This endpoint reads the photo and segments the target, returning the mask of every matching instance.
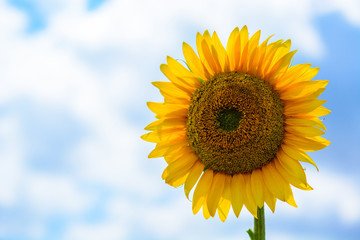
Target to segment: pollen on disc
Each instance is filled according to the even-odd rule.
[[[272,161],[281,145],[284,134],[284,125],[283,104],[277,92],[265,81],[259,78],[247,74],[236,72],[222,73],[216,75],[210,80],[204,82],[195,92],[192,97],[189,109],[186,127],[189,144],[207,168],[220,172],[231,175],[239,173],[251,173],[255,168],[260,168]]]

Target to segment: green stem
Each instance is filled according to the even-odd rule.
[[[264,207],[260,208],[257,208],[257,217],[259,218],[254,218],[254,230],[253,232],[250,228],[247,232],[248,233],[251,240],[265,240],[265,220]]]
[[[265,240],[265,220],[264,207],[260,208],[257,208],[257,215],[258,219],[254,218],[254,231],[255,239],[258,240]]]

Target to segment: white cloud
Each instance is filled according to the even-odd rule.
[[[310,240],[331,240],[326,236],[317,235],[315,236],[304,233],[302,234],[298,234],[279,232],[269,231],[268,233],[267,231],[267,237],[268,239],[285,240],[301,240],[305,239]]]
[[[222,39],[226,39],[232,29],[236,26],[248,25],[252,33],[259,29],[263,29],[266,35],[276,33],[279,38],[293,38],[294,46],[310,56],[319,57],[324,54],[323,40],[311,22],[321,14],[327,14],[333,12],[341,12],[350,23],[360,25],[360,7],[357,0],[346,0],[347,4],[339,0],[320,1],[302,0],[286,1],[282,0],[272,1],[259,0],[255,1],[236,1],[232,0],[224,1],[174,1],[170,4],[165,0],[156,0],[154,1],[108,1],[98,10],[90,13],[86,11],[84,1],[65,1],[62,8],[50,18],[49,30],[50,34],[72,45],[85,47],[89,49],[100,49],[106,47],[120,48],[142,56],[147,54],[154,53],[152,49],[168,49],[176,44],[180,46],[181,40],[185,40],[182,29],[186,27],[194,28],[200,31],[207,29],[218,31]],[[186,41],[194,41],[192,38]]]
[[[147,231],[151,232],[156,236],[163,238],[171,238],[171,236],[185,235],[181,233],[187,227],[189,222],[193,216],[191,212],[191,208],[190,204],[184,196],[180,196],[177,200],[168,202],[164,204],[158,206],[154,206],[146,210],[141,218],[144,223],[144,227]]]
[[[310,184],[314,189],[313,191],[304,191],[293,188],[296,202],[297,202],[299,208],[295,208],[288,206],[281,205],[277,210],[278,213],[284,216],[305,218],[312,221],[316,221],[336,214],[341,222],[348,225],[356,224],[360,222],[360,208],[358,204],[360,201],[360,192],[357,186],[357,180],[351,177],[325,170],[321,170],[320,172],[308,171],[308,180]]]
[[[154,175],[154,172],[148,171],[143,161],[153,161],[160,169],[159,160],[150,160],[146,159],[146,154],[141,154],[138,149],[142,149],[141,145],[140,132],[130,129],[126,129],[126,124],[121,124],[121,122],[117,122],[120,129],[115,124],[107,125],[102,125],[109,128],[102,133],[97,132],[95,136],[89,138],[82,143],[71,158],[77,161],[73,166],[77,169],[77,173],[83,180],[94,183],[98,183],[117,188],[121,187],[122,191],[126,191],[142,197],[153,198],[159,193],[158,180]],[[110,132],[114,134],[109,136]]]
[[[93,203],[93,195],[86,192],[79,185],[79,183],[66,176],[56,176],[53,174],[43,174],[34,174],[23,177],[25,181],[23,184],[24,190],[24,194],[28,203],[38,214],[43,215],[59,214],[66,215],[78,215],[84,213]]]
[[[314,196],[310,196],[305,204],[311,208],[310,210],[317,211],[323,214],[336,210],[338,215],[343,222],[349,224],[354,224],[360,222],[360,207],[358,203],[360,202],[360,192],[357,186],[357,180],[347,176],[337,173],[322,171],[313,179],[314,185]],[[311,198],[314,197],[315,201]]]
[[[24,157],[24,152],[19,125],[17,119],[10,117],[6,117],[2,116],[0,119],[0,206],[7,207],[11,207],[16,204],[19,196],[19,190],[21,183],[22,176],[24,173],[24,165],[22,161]]]
[[[66,240],[76,240],[80,239],[89,240],[96,240],[101,239],[112,240],[127,239],[127,229],[120,225],[112,223],[107,222],[103,222],[100,224],[88,224],[76,223],[72,225],[63,239]]]
[[[200,31],[207,29],[218,31],[222,39],[226,39],[232,29],[236,26],[249,25],[252,34],[259,28],[265,29],[266,34],[278,33],[278,37],[289,38],[294,38],[299,46],[309,55],[319,55],[323,52],[321,39],[311,23],[313,13],[310,1],[298,1],[294,4],[290,4],[286,1],[214,1],[210,3],[206,1],[174,1],[170,4],[164,0],[139,2],[133,1],[110,1],[106,3],[98,10],[90,13],[86,11],[85,1],[65,1],[53,3],[60,9],[54,12],[54,8],[44,1],[40,1],[42,7],[53,13],[49,18],[49,23],[46,33],[53,41],[73,47],[81,47],[92,50],[100,50],[106,48],[119,48],[137,55],[143,56],[149,54],[155,54],[154,49],[168,49],[172,46],[181,46],[181,40],[185,40],[181,29],[188,25]],[[186,41],[194,41],[195,33],[193,37]]]
[[[360,2],[357,0],[326,0],[324,1],[314,1],[315,6],[317,7],[317,11],[324,13],[335,12],[339,12],[352,24],[359,27],[360,25]]]
[[[14,9],[8,7],[5,1],[1,1],[0,4],[0,28],[2,32],[1,37],[3,42],[5,37],[6,41],[8,38],[12,38],[15,36],[13,35],[18,36],[23,27],[26,23],[26,19],[24,15],[20,12]]]

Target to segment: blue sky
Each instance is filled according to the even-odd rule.
[[[328,100],[326,106],[334,111],[323,120],[328,129],[326,136],[333,143],[325,150],[311,154],[320,169],[318,173],[312,166],[304,164],[309,182],[316,190],[309,192],[293,190],[299,207],[295,209],[279,201],[275,214],[266,211],[268,239],[286,240],[313,239],[344,239],[355,240],[360,238],[360,196],[359,181],[360,129],[359,125],[360,83],[360,3],[355,0],[350,0],[345,4],[339,0],[317,1],[226,1],[222,2],[190,1],[139,1],[81,0],[77,1],[9,0],[0,4],[0,239],[13,240],[44,239],[88,240],[93,239],[151,239],[248,239],[245,232],[252,224],[253,218],[245,209],[237,220],[232,213],[224,224],[218,218],[206,220],[199,214],[194,216],[191,211],[191,204],[186,198],[181,187],[177,189],[167,186],[160,178],[166,163],[161,159],[146,159],[153,145],[142,141],[139,137],[143,132],[143,127],[153,120],[153,114],[146,107],[145,101],[161,101],[160,95],[150,82],[166,79],[158,69],[168,55],[182,60],[181,45],[184,40],[194,47],[196,31],[216,30],[224,43],[233,27],[248,25],[251,34],[262,29],[262,39],[275,32],[274,40],[292,38],[293,49],[299,49],[294,60],[294,64],[309,62],[321,69],[316,78],[331,81],[321,98]]]

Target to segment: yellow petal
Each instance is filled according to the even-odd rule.
[[[176,95],[171,95],[167,93],[163,92],[160,91],[162,96],[164,97],[164,102],[174,104],[188,105],[190,104],[190,100],[191,99],[187,98],[176,97]]]
[[[219,60],[219,54],[217,49],[215,45],[214,44],[213,40],[210,35],[210,34],[207,29],[204,33],[203,38],[204,36],[205,44],[206,46],[209,51],[208,53],[211,53],[208,55],[211,59],[212,58],[214,65],[215,69],[214,67],[216,73],[221,72],[221,66]]]
[[[201,84],[200,80],[196,77],[196,75],[184,67],[184,66],[174,59],[168,56],[167,59],[168,64],[170,71],[174,73],[177,77],[181,78],[183,82],[184,83],[190,88],[194,90],[198,88]]]
[[[294,55],[297,51],[296,50],[288,53],[276,62],[273,66],[268,69],[268,72],[266,72],[264,78],[269,81],[269,83],[273,85],[276,81],[279,81],[280,77],[285,74]]]
[[[307,183],[305,174],[303,169],[300,164],[300,163],[295,160],[294,161],[290,161],[291,158],[286,159],[286,161],[283,161],[283,158],[278,157],[275,161],[274,159],[276,169],[277,169],[281,176],[288,182],[294,186],[300,189],[305,190],[312,190],[311,186]]]
[[[153,142],[155,143],[160,142],[159,139],[159,137],[158,136],[154,136],[151,131],[150,133],[148,133],[141,135],[141,139],[145,140],[143,141]]]
[[[155,121],[151,123],[143,129],[151,131],[164,129],[176,127],[186,127],[186,119],[170,118],[166,119],[163,119]]]
[[[186,118],[188,114],[188,108],[184,108],[184,109],[175,110],[173,111],[167,112],[161,115],[158,114],[154,116],[159,119],[160,118]]]
[[[173,58],[169,56],[167,56],[167,64],[170,71],[178,77],[185,78],[194,78],[197,80],[195,77],[194,73],[193,73],[189,70],[183,66],[183,65]],[[191,82],[183,82],[191,86],[192,86]],[[198,82],[198,81],[195,81],[197,86]]]
[[[319,136],[324,134],[326,133],[319,129],[314,127],[304,126],[297,126],[287,125],[286,127],[285,125],[285,130],[290,133],[294,134],[298,136],[307,137]]]
[[[318,89],[317,89],[313,92],[306,96],[304,96],[300,98],[288,100],[284,100],[285,105],[289,104],[294,105],[300,104],[306,101],[310,102],[315,100],[324,92],[325,88],[320,88]]]
[[[314,67],[316,68],[311,68],[302,75],[297,80],[297,82],[308,81],[312,79],[316,76],[320,69],[319,67]],[[295,83],[294,81],[293,83]]]
[[[240,46],[242,46],[241,52],[243,52],[244,48],[247,44],[249,40],[249,36],[248,29],[246,25],[245,24],[241,30],[240,30],[239,34],[241,43]],[[255,39],[256,38],[258,37],[254,37],[254,41]],[[260,34],[260,33],[261,32],[257,33]]]
[[[165,183],[169,184],[169,185],[174,187],[178,187],[184,184],[190,172],[193,163],[188,163],[190,164],[183,167],[184,168],[179,168],[179,170],[175,172],[168,172],[169,168],[166,168],[166,176],[165,174],[163,178],[165,181]],[[178,161],[174,163],[171,164],[174,164],[182,161]],[[169,166],[171,166],[170,164]]]
[[[213,171],[209,169],[207,169],[202,176],[199,181],[196,187],[194,192],[192,205],[193,213],[196,214],[200,209],[204,202],[205,198],[209,191],[212,183],[213,177]]]
[[[228,215],[230,209],[231,203],[232,202],[228,199],[221,199],[221,203],[220,201],[217,211],[218,209],[218,214],[221,221],[224,222],[225,222],[226,219]]]
[[[233,63],[234,61],[234,67],[229,70],[233,71],[239,71],[240,64],[241,58],[241,53],[243,47],[245,47],[241,45],[241,39],[240,32],[236,37],[235,41],[234,52],[234,58]]]
[[[146,141],[151,142],[157,143],[165,141],[171,141],[172,139],[176,139],[180,136],[186,136],[186,129],[182,127],[178,128],[173,128],[156,130],[152,132],[142,135],[141,138]]]
[[[306,162],[311,164],[316,167],[316,168],[319,172],[319,170],[317,166],[313,160],[312,160],[310,156],[308,156],[305,152],[298,150],[295,149],[285,144],[282,144],[281,149],[289,156],[290,156],[295,159],[299,161]]]
[[[235,50],[237,48],[239,49],[235,51],[240,53],[235,56],[236,62],[236,66],[235,70],[240,71],[244,71],[241,69],[246,69],[247,66],[244,66],[244,62],[248,54],[249,38],[248,30],[246,24],[240,31],[239,36],[239,40],[237,40],[238,47],[235,46]],[[258,35],[259,37],[259,32],[253,39],[254,42],[257,37]]]
[[[188,85],[186,81],[179,76],[175,74],[169,66],[165,64],[161,64],[160,67],[161,72],[178,88],[187,93],[191,96],[191,95],[194,91],[194,86],[192,86]]]
[[[294,198],[293,193],[289,184],[286,184],[285,186],[285,190],[286,202],[290,205],[294,207],[297,207],[297,205]]]
[[[169,175],[167,169],[165,168],[162,174],[162,179],[166,179]]]
[[[266,51],[265,53],[264,60],[262,63],[261,70],[259,73],[259,77],[264,79],[265,75],[270,67],[274,56],[275,55],[277,50],[280,48],[283,41],[284,40],[278,40],[278,41],[271,43],[266,47]]]
[[[310,126],[314,126],[324,130],[326,130],[326,128],[322,121],[317,118],[306,119],[300,118],[286,118],[285,121],[286,125],[297,126],[305,126],[309,127]]]
[[[228,215],[230,209],[231,203],[231,176],[229,175],[225,175],[225,185],[222,196],[221,196],[217,209],[220,220],[223,222],[225,221]]]
[[[292,85],[297,83],[310,81],[312,79],[316,76],[319,70],[319,68],[318,67],[312,68],[308,68],[310,64],[300,64],[300,66],[299,66],[301,74],[298,73],[297,76],[292,75],[294,76],[289,77],[289,79],[285,80],[285,82],[281,85],[286,88],[291,87]],[[306,68],[306,71],[302,71],[305,70]]]
[[[183,149],[188,147],[188,143],[187,141],[175,139],[175,140],[161,142],[157,143],[156,147],[155,148],[148,156],[149,158],[153,158],[164,157],[165,160],[168,164],[175,161],[179,158],[179,156],[173,157],[173,153],[175,152],[179,152],[179,150]]]
[[[286,201],[285,193],[283,185],[284,185],[284,181],[278,172],[277,172],[275,167],[273,163],[272,163],[274,160],[262,168],[263,177],[265,185],[270,192],[277,198],[283,201]]]
[[[239,35],[239,29],[237,26],[231,33],[228,40],[226,49],[227,53],[228,54],[230,71],[234,71],[235,70],[235,66],[237,66],[236,62],[235,61],[235,55],[237,55],[235,52],[235,46],[239,47],[236,42]],[[240,42],[240,38],[239,38],[239,42]]]
[[[209,74],[205,69],[199,58],[194,51],[191,46],[184,42],[183,43],[183,53],[187,64],[192,72],[201,79],[205,80],[209,79]]]
[[[208,63],[204,65],[207,66],[207,65],[211,68],[210,69],[207,67],[207,70],[214,75],[219,72],[221,71],[220,66],[215,60],[215,59],[211,52],[210,48],[207,43],[206,40],[203,39],[200,44],[201,44],[202,51],[204,55],[204,62],[206,62]]]
[[[188,105],[173,104],[167,103],[161,103],[151,102],[147,102],[147,105],[150,110],[155,113],[157,118],[165,117],[169,118],[179,116],[183,116],[184,118],[185,119],[188,113]]]
[[[308,190],[310,189],[308,184],[307,183],[306,176],[303,168],[300,163],[296,160],[287,155],[281,148],[277,153],[277,159],[274,160],[275,164],[276,167],[279,172],[284,178],[286,180],[290,183],[295,186],[293,183],[294,183],[299,186],[304,190]]]
[[[274,196],[281,200],[286,202],[290,205],[296,207],[297,207],[296,202],[295,202],[291,188],[289,184],[276,169],[275,162],[277,160],[276,158],[266,166],[268,171],[276,180],[277,181],[273,182],[274,186],[270,187],[271,185],[267,182],[266,181],[266,185],[270,191],[274,191],[272,189],[278,188],[273,192]],[[276,197],[277,193],[281,193],[280,194],[281,197]],[[262,169],[264,173],[265,172],[263,167]]]
[[[243,50],[240,66],[241,66],[241,71],[244,72],[248,72],[250,63],[252,62],[255,55],[256,50],[259,44],[259,42],[261,31],[259,30],[252,36]]]
[[[316,81],[310,81],[302,82],[295,84],[291,85],[290,87],[285,90],[279,91],[280,95],[281,100],[288,100],[300,98],[307,96],[308,96],[314,93],[319,89],[323,88],[327,85],[329,81],[327,80],[318,80]]]
[[[185,155],[191,154],[190,155],[194,154],[194,153],[193,149],[189,146],[188,147],[188,143],[183,145],[182,145],[179,147],[177,149],[175,145],[174,148],[175,149],[169,150],[164,154],[164,157],[167,163],[169,164],[176,161],[180,159]]]
[[[262,69],[262,64],[264,60],[264,56],[266,52],[267,44],[270,39],[273,35],[271,35],[258,47],[256,49],[255,54],[253,60],[250,65],[248,69],[249,73],[255,76],[258,76]]]
[[[198,156],[193,152],[186,152],[177,157],[180,159],[177,161],[175,161],[169,164],[167,168],[169,173],[170,174],[174,174],[180,171],[182,171],[182,169],[190,169],[197,160],[198,162]]]
[[[171,178],[167,178],[168,180],[167,179],[166,183],[173,187],[178,187],[184,184],[189,174],[189,171],[185,172],[187,173],[177,173],[176,175],[172,175],[172,177]]]
[[[216,70],[217,68],[216,72],[219,73],[223,72],[222,67],[220,63],[219,57],[220,58],[218,49],[213,45],[211,45],[211,50],[216,67]]]
[[[225,182],[225,175],[219,172],[215,174],[213,180],[211,188],[208,195],[207,202],[208,209],[210,213],[211,216],[214,217],[216,210],[218,204],[224,188]]]
[[[163,95],[166,101],[172,103],[178,103],[189,104],[191,96],[190,96],[188,92],[184,92],[184,91],[178,88],[171,82],[163,82],[157,81],[159,82],[152,82],[152,84],[160,90],[161,95]]]
[[[314,110],[319,107],[327,101],[325,100],[313,99],[315,100],[307,100],[300,102],[292,104],[293,103],[285,103],[284,110],[284,114],[287,116],[299,115],[308,113]]]
[[[257,208],[254,197],[253,196],[251,188],[251,179],[250,174],[243,174],[245,182],[245,189],[246,193],[244,196],[244,202],[245,206],[252,215],[256,218],[257,218]]]
[[[330,112],[331,114],[331,110],[328,109],[322,106],[319,107],[312,111],[302,115],[298,115],[297,117],[307,118],[311,118],[324,116],[329,114]]]
[[[287,54],[289,53],[291,46],[291,40],[289,39],[281,43],[281,44],[277,50],[275,54],[273,59],[272,60],[272,64],[274,65],[276,63]]]
[[[155,146],[154,150],[152,150],[148,156],[148,158],[156,158],[163,157],[165,153],[168,149],[168,147],[164,148],[156,148]],[[158,142],[157,146],[159,144]]]
[[[238,218],[244,203],[243,197],[245,193],[245,183],[242,174],[237,174],[232,177],[231,186],[231,202],[233,210],[237,218]]]
[[[296,149],[300,149],[306,151],[317,151],[327,147],[330,143],[331,142],[321,137],[300,137],[289,133],[285,133],[283,141],[284,141],[284,143],[289,145],[295,148]]]
[[[199,33],[197,33],[196,40],[196,44],[198,55],[199,53],[200,60],[207,71],[211,76],[214,76],[215,73],[214,70],[209,64],[207,57],[205,56],[206,52],[205,54],[203,50],[203,45],[202,43],[204,39],[202,35]],[[206,42],[205,43],[206,45]]]
[[[281,90],[302,80],[301,76],[302,76],[310,69],[311,65],[312,64],[300,64],[292,66],[288,69],[287,70],[284,75],[282,75],[280,79],[278,81],[274,82],[274,85],[273,86],[275,90]]]
[[[208,43],[210,46],[212,43],[212,39],[210,34],[208,30],[204,30],[206,31],[204,32],[203,37]]]
[[[188,177],[185,183],[184,189],[186,197],[189,199],[189,194],[191,190],[194,186],[198,180],[202,173],[204,169],[204,165],[202,162],[198,161],[197,161],[192,168]]]
[[[157,127],[158,126],[162,123],[164,119],[159,119],[161,120],[157,120],[151,123],[144,128],[144,130],[146,130],[151,131],[156,129]]]
[[[264,199],[264,200],[268,206],[271,210],[273,212],[275,211],[276,201],[276,199],[271,193],[266,186],[264,182],[263,183]]]
[[[217,49],[218,56],[219,62],[221,66],[223,72],[228,72],[229,70],[229,61],[227,53],[218,36],[216,32],[214,31],[212,38],[216,49]]]
[[[285,202],[286,202],[290,205],[294,207],[297,207],[294,197],[293,193],[289,184],[278,172],[275,165],[275,160],[273,161],[269,164],[273,171],[278,173],[281,177],[279,178],[283,181],[281,181],[283,190],[284,190],[285,198]]]
[[[264,197],[262,181],[262,173],[260,169],[256,169],[252,171],[251,176],[251,188],[255,201],[256,205],[261,208],[262,206],[263,208],[264,201]]]
[[[170,152],[173,150],[177,149],[180,147],[182,147],[187,146],[188,142],[186,136],[182,136],[180,137],[172,139],[174,140],[163,142],[157,143],[157,144],[154,150],[150,153],[148,157],[151,158],[155,158],[165,156],[168,151],[170,150]]]
[[[209,219],[211,216],[207,206],[206,201],[204,201],[204,203],[202,207],[203,211],[203,215],[205,219]],[[209,197],[207,196],[204,198],[206,199]]]

